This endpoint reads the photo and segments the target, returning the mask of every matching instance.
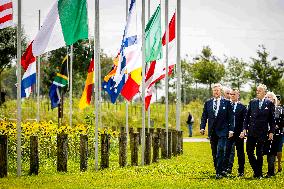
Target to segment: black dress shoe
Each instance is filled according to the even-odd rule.
[[[230,169],[228,169],[226,170],[227,174],[231,174],[232,172],[232,170]]]
[[[224,177],[227,177],[228,175],[229,174],[225,171],[222,171],[221,175]]]
[[[238,173],[238,177],[243,177],[244,175],[244,173],[240,172],[242,173]]]
[[[220,174],[216,174],[216,179],[221,179],[223,176]]]

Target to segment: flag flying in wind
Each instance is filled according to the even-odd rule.
[[[67,67],[68,59],[68,55],[66,55],[62,62],[61,69],[60,73],[57,73],[52,84],[50,88],[49,95],[51,102],[51,106],[52,108],[56,108],[59,105],[60,101],[60,90],[68,84],[68,72]]]
[[[36,61],[35,57],[29,57],[29,53],[28,52],[32,49],[28,48],[26,52],[23,55],[21,59],[22,60],[21,63],[22,66],[25,71],[21,82],[21,98],[25,98],[24,97],[28,98],[30,95],[32,91],[31,89],[32,85],[36,83]]]
[[[13,25],[13,7],[12,0],[0,0],[0,29],[4,29],[5,28]]]
[[[146,110],[149,107],[151,100],[153,88],[153,85],[164,78],[166,73],[166,57],[164,56],[162,59],[154,61],[151,62],[150,67],[147,72],[146,75],[146,82],[145,80],[146,86],[146,91],[145,102]],[[168,74],[170,75],[172,73],[174,66],[176,62],[176,48],[175,21],[175,17],[176,19],[175,12],[170,21],[168,28],[169,35],[169,39],[168,43],[169,51],[168,59],[169,65],[168,63],[169,70]],[[165,32],[162,39],[163,53],[165,54],[166,50],[166,34]]]
[[[85,108],[89,105],[90,105],[93,88],[94,80],[94,60],[92,59],[89,66],[88,71],[87,79],[86,80],[84,90],[79,103],[79,107],[81,110]]]
[[[156,9],[154,13],[151,17],[149,21],[146,26],[145,33],[145,39],[146,49],[145,54],[146,58],[146,62],[148,62],[159,59],[162,57],[162,46],[161,39],[162,41],[161,32],[161,6],[159,5]],[[139,92],[139,88],[141,84],[142,80],[142,64],[141,67],[136,69],[130,73],[130,74],[125,84],[122,89],[121,94],[129,101]]]
[[[156,9],[154,13],[151,17],[149,21],[146,26],[145,33],[145,44],[146,48],[145,55],[146,62],[150,62],[162,58],[162,53],[161,34],[162,36],[161,27],[161,5],[159,5]]]
[[[33,57],[38,56],[46,52],[60,48],[74,43],[80,39],[88,39],[88,23],[87,4],[86,0],[56,0],[45,19],[40,29],[35,38],[28,48],[30,49],[29,53],[29,57]]]
[[[141,67],[142,63],[140,59],[141,55],[140,50],[141,52],[141,33],[139,36],[139,30],[137,26],[140,25],[136,22],[139,20],[137,16],[136,7],[136,0],[131,0],[129,11],[127,18],[127,22],[125,28],[121,46],[118,58],[118,62],[117,65],[113,65],[113,67],[109,74],[106,76],[102,85],[104,90],[106,90],[110,96],[112,104],[113,102],[114,104],[123,87],[130,71],[134,70]]]

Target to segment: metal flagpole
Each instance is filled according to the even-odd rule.
[[[150,106],[149,104],[148,111],[148,132],[150,127],[151,127],[151,118],[150,120],[151,116],[150,117],[151,113],[150,114],[151,110],[150,112]],[[150,4],[151,6],[150,0],[148,0],[148,23],[150,19]],[[149,66],[150,68],[150,64],[149,62]]]
[[[69,86],[69,124],[71,128],[72,126],[72,113],[73,115],[72,106],[72,97],[73,81],[73,45],[72,43],[70,50],[70,64],[69,79],[69,83],[70,81]]]
[[[37,83],[37,114],[36,118],[38,123],[40,120],[40,56],[38,56],[37,59],[38,65],[37,70],[38,68],[37,73],[38,71],[37,76],[38,74]],[[38,26],[40,31],[41,22],[40,18],[41,12],[42,11],[38,10],[39,18],[39,23],[38,23],[39,25]]]
[[[100,41],[99,36],[100,38],[99,27],[99,0],[95,0],[95,38],[94,43],[95,49],[94,47],[95,53],[94,52],[95,68],[95,85],[94,83],[95,89],[95,170],[98,170],[98,135],[99,119],[98,110],[99,104],[98,100],[99,96],[99,73],[100,55]]]
[[[181,5],[181,1],[179,0],[177,0],[177,17],[176,21],[177,31],[177,67],[177,96],[176,113],[176,128],[179,132],[180,130],[180,124],[181,106],[181,70],[180,53],[180,27]]]
[[[168,45],[169,39],[168,22],[168,0],[165,0],[165,23],[166,39],[166,66],[165,83],[165,100],[166,110],[165,114],[166,128],[166,136],[167,158],[168,156],[168,69]]]
[[[126,101],[126,110],[125,108],[126,114],[126,136],[128,136],[129,132],[128,126],[129,128],[128,124],[129,112],[128,107],[129,109],[129,104],[127,100]],[[128,0],[126,0],[126,19],[127,21],[128,11]]]
[[[142,0],[142,139],[141,160],[141,164],[143,167],[144,163],[144,159],[145,141],[145,63],[144,65],[145,61],[145,0]]]
[[[17,35],[17,85],[18,83],[17,88],[17,176],[21,176],[21,0],[18,0],[18,16]]]

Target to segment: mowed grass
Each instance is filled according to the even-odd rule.
[[[40,172],[38,176],[27,176],[28,167],[26,165],[23,177],[17,178],[14,171],[6,178],[0,179],[0,188],[87,188],[232,188],[282,188],[284,185],[283,172],[269,179],[253,179],[251,169],[248,162],[246,162],[245,177],[241,178],[237,177],[237,158],[235,158],[235,164],[232,176],[228,178],[224,178],[219,180],[215,180],[215,174],[212,162],[210,144],[208,143],[184,143],[184,154],[180,156],[167,160],[160,160],[160,162],[152,164],[148,166],[139,166],[135,167],[129,166],[125,168],[119,168],[118,163],[118,158],[111,154],[110,168],[103,170],[95,171],[93,160],[90,160],[89,170],[86,172],[79,172],[79,164],[72,161],[68,162],[68,173],[56,173],[56,163],[52,164],[46,163],[41,163]],[[267,165],[265,162],[263,171],[267,171]]]

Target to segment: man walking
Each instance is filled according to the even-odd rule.
[[[257,98],[250,101],[244,123],[243,133],[242,131],[239,137],[243,138],[248,133],[247,140],[247,145],[246,149],[249,161],[250,164],[254,172],[254,178],[262,178],[263,154],[264,141],[267,140],[267,135],[269,140],[273,140],[273,135],[275,128],[274,109],[274,105],[272,102],[265,98],[266,93],[267,89],[265,85],[261,84],[257,88],[256,92],[257,94]],[[256,148],[256,158],[254,152],[254,151]]]
[[[204,136],[207,120],[208,122],[208,133],[210,140],[211,147],[214,165],[216,172],[216,179],[222,178],[223,176],[227,176],[223,166],[225,155],[226,150],[227,136],[232,137],[233,135],[233,125],[232,106],[230,105],[230,101],[226,100],[221,97],[221,90],[222,86],[219,84],[215,84],[212,90],[213,94],[213,98],[205,102],[203,111],[201,119],[200,129],[200,133]]]
[[[244,152],[244,139],[239,137],[243,129],[243,125],[247,110],[245,106],[239,101],[239,90],[237,89],[232,89],[230,93],[232,109],[233,109],[234,130],[234,135],[232,138],[228,139],[227,145],[226,154],[224,165],[227,173],[231,173],[232,171],[233,163],[234,162],[230,163],[230,159],[232,151],[235,151],[235,145],[236,147],[238,159],[238,176],[243,176],[244,174],[245,155]]]

